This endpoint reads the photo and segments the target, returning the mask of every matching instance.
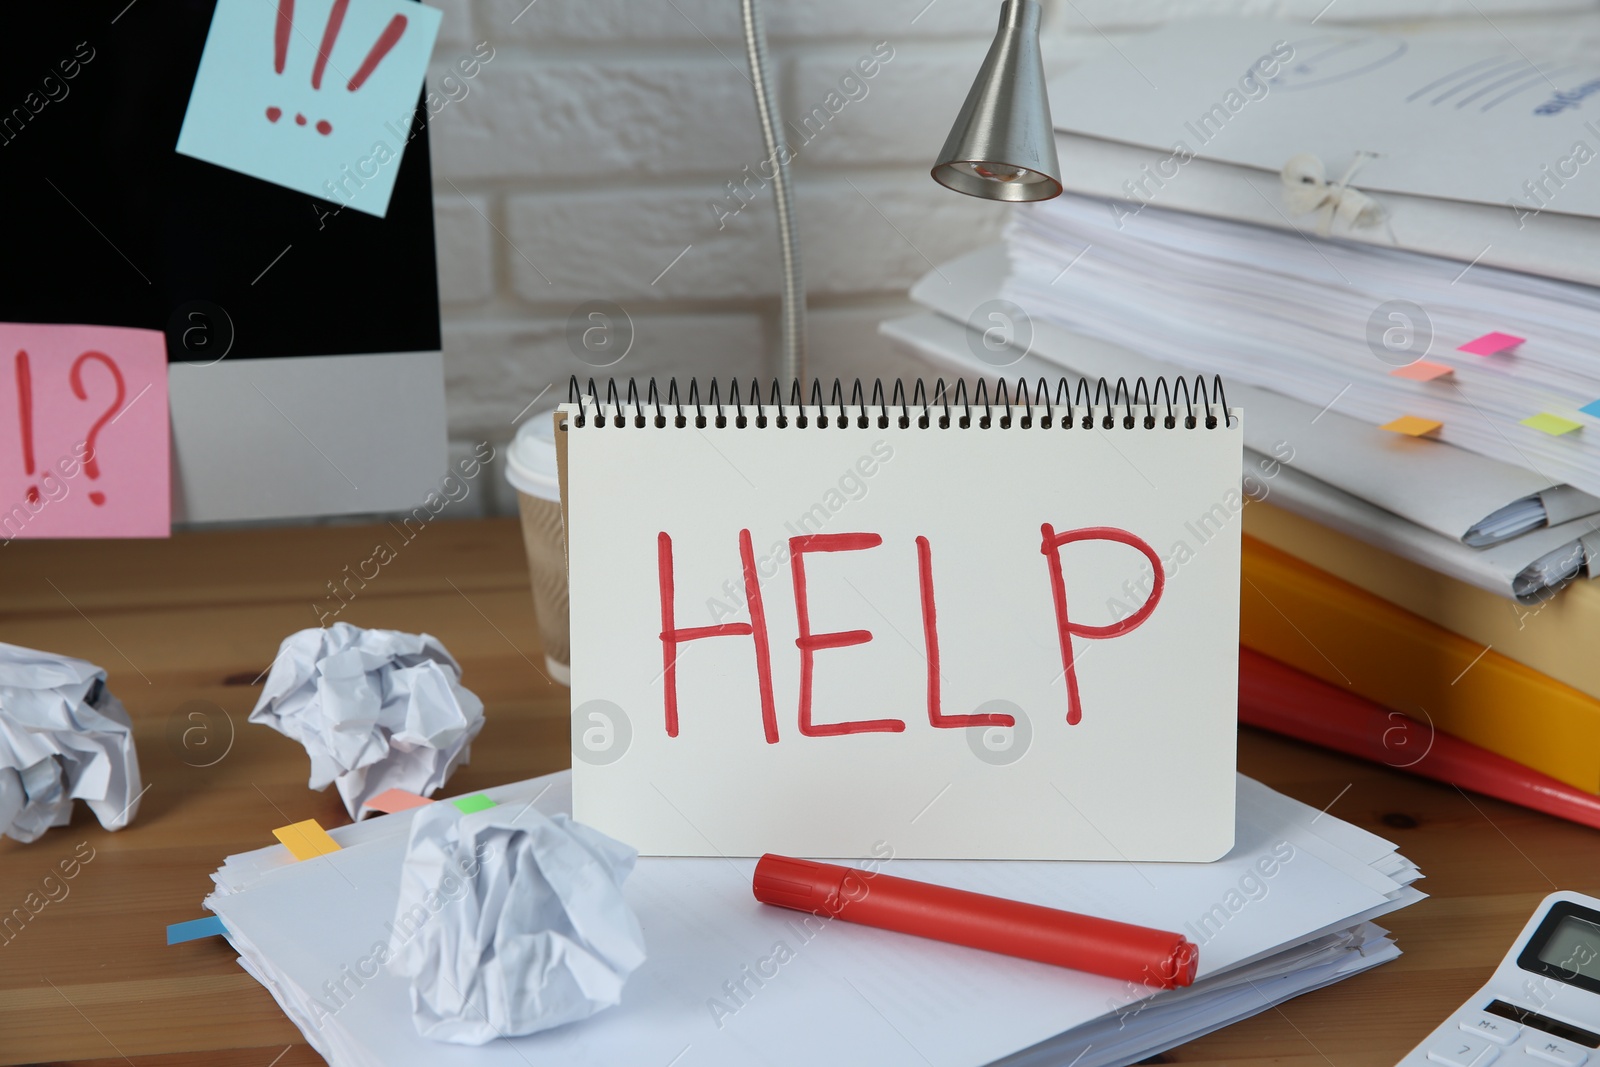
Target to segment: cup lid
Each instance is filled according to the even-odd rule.
[[[559,486],[559,476],[552,415],[552,408],[532,415],[521,424],[507,452],[506,475],[508,482],[520,492],[548,499],[556,499]]]

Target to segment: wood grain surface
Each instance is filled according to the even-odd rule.
[[[81,1067],[300,1067],[322,1063],[220,938],[166,947],[165,926],[200,916],[211,873],[226,855],[270,844],[272,828],[311,817],[331,827],[348,821],[335,793],[307,789],[308,762],[300,745],[246,720],[281,639],[339,609],[325,620],[432,633],[463,663],[466,684],[485,701],[487,721],[468,765],[445,788],[452,796],[568,766],[567,691],[546,680],[515,520],[433,522],[408,540],[388,524],[258,529],[180,534],[168,541],[12,542],[0,548],[0,640],[80,657],[101,665],[132,716],[147,793],[132,827],[107,834],[81,804],[71,823],[28,845],[0,839],[0,915],[20,906],[61,860],[92,848],[94,857],[9,942],[0,937],[0,1065],[47,1064]],[[1240,769],[1292,796],[1393,840],[1423,869],[1431,899],[1384,920],[1405,952],[1400,960],[1163,1054],[1151,1062],[1258,1067],[1388,1067],[1485,980],[1541,897],[1557,887],[1600,895],[1600,833],[1249,729],[1240,734]],[[396,557],[342,606],[328,594],[382,540]]]

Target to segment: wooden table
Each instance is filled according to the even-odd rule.
[[[271,730],[245,723],[280,640],[336,606],[327,588],[387,539],[397,555],[340,610],[339,621],[436,634],[463,664],[466,684],[486,702],[487,723],[468,765],[446,787],[454,795],[568,766],[567,691],[545,680],[516,524],[500,521],[434,522],[409,541],[385,524],[189,533],[164,542],[14,542],[0,548],[0,640],[77,656],[102,665],[133,719],[147,794],[131,828],[107,834],[80,803],[72,822],[28,846],[0,839],[0,914],[22,904],[53,866],[85,843],[95,851],[60,901],[48,903],[0,953],[0,1064],[136,1065],[144,1067],[298,1067],[322,1063],[220,938],[167,948],[165,926],[199,916],[211,873],[226,855],[270,844],[272,828],[310,817],[330,827],[348,821],[334,791],[311,792],[304,750]],[[1153,1062],[1286,1067],[1388,1067],[1483,982],[1542,895],[1558,887],[1600,894],[1600,836],[1590,830],[1247,729],[1240,736],[1240,767],[1275,788],[1398,842],[1424,871],[1432,898],[1385,920],[1406,954],[1399,960],[1167,1053]]]

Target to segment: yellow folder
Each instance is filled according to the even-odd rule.
[[[1489,592],[1400,557],[1267,502],[1252,502],[1243,510],[1244,533],[1478,643],[1600,700],[1600,580],[1579,579],[1544,602],[1526,605]]]
[[[1250,536],[1243,537],[1240,643],[1254,650],[1521,763],[1588,792],[1600,793],[1600,701],[1376,596]]]

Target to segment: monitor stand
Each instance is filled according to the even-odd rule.
[[[211,363],[174,363],[169,366],[170,413],[173,436],[173,522],[210,523],[406,511],[421,503],[448,470],[442,352],[414,352],[251,359]]]

